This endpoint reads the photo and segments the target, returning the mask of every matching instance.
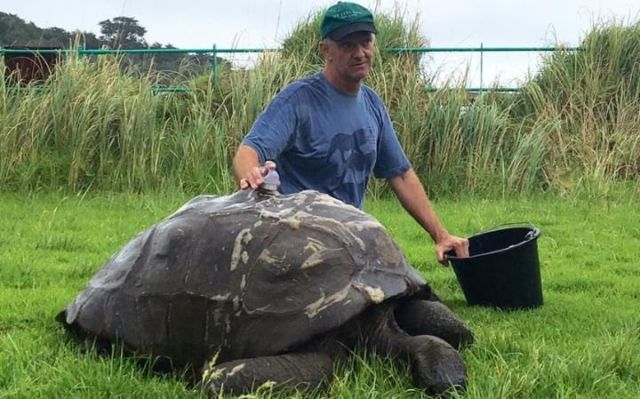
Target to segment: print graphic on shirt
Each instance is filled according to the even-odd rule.
[[[373,167],[376,157],[376,144],[375,137],[370,130],[359,129],[351,134],[347,134],[339,133],[334,136],[329,146],[327,163],[336,171],[332,176],[334,180],[331,188],[335,190],[340,188],[345,191],[346,186],[365,186],[369,174]]]

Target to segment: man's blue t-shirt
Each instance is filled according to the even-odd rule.
[[[320,72],[289,85],[278,94],[256,120],[243,142],[257,151],[261,163],[271,160],[276,162],[281,181],[280,192],[286,194],[308,189],[318,190],[362,209],[368,179],[371,173],[377,178],[387,178],[400,175],[410,168],[410,164],[400,145],[385,107],[378,95],[370,88],[363,85],[357,95],[350,95],[335,88]]]

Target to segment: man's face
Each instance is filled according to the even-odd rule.
[[[338,42],[330,40],[329,39],[325,55],[327,66],[333,69],[345,80],[351,82],[359,82],[367,77],[372,66],[374,49],[374,35],[368,32],[355,32]]]

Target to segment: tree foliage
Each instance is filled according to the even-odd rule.
[[[149,44],[144,36],[148,32],[135,17],[120,16],[98,22],[100,35],[90,32],[76,31],[70,32],[58,27],[40,28],[31,22],[27,22],[17,15],[0,12],[0,47],[50,47],[69,48],[76,45],[89,49],[107,48],[112,49],[176,49],[171,43],[163,44],[156,42]],[[178,72],[181,77],[189,77],[207,73],[210,68],[210,56],[175,53],[159,53],[146,55],[127,55],[123,63],[128,68],[135,67],[140,70],[147,71],[152,68],[158,71],[167,71]],[[227,60],[218,57],[217,61],[218,65],[230,64]]]
[[[27,22],[15,15],[0,12],[0,46],[4,47],[17,46],[38,46],[42,47],[63,46],[68,46],[71,38],[71,34],[63,29],[54,27],[42,29],[31,22]]]
[[[121,16],[105,20],[98,22],[101,32],[100,40],[105,44],[112,48],[129,48],[131,49],[148,47],[147,43],[143,36],[146,34],[146,29],[138,24],[138,20],[130,17]]]

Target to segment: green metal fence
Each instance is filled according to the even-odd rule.
[[[166,49],[95,49],[78,48],[74,49],[22,49],[0,48],[0,55],[9,54],[65,54],[76,53],[79,57],[89,55],[153,54],[211,54],[211,70],[212,76],[216,76],[218,54],[240,54],[271,52],[281,50],[276,48],[218,48],[214,45],[209,49],[180,49],[176,48]],[[485,47],[481,42],[480,47],[439,47],[399,48],[390,48],[385,51],[397,53],[480,53],[480,87],[467,87],[466,90],[472,92],[483,92],[488,91],[511,92],[520,90],[514,87],[495,87],[491,88],[483,87],[484,53],[543,52],[566,51],[579,51],[583,48],[576,47]],[[182,92],[189,90],[183,87],[153,87],[154,92]]]
[[[561,46],[555,47],[485,47],[482,42],[479,47],[452,47],[430,48],[390,48],[386,51],[401,53],[405,52],[412,53],[480,53],[480,87],[468,87],[464,89],[469,92],[483,92],[487,91],[508,92],[516,92],[520,88],[512,87],[506,87],[488,88],[483,86],[484,60],[484,54],[489,53],[539,52],[572,51],[581,51],[582,47],[565,47]]]

